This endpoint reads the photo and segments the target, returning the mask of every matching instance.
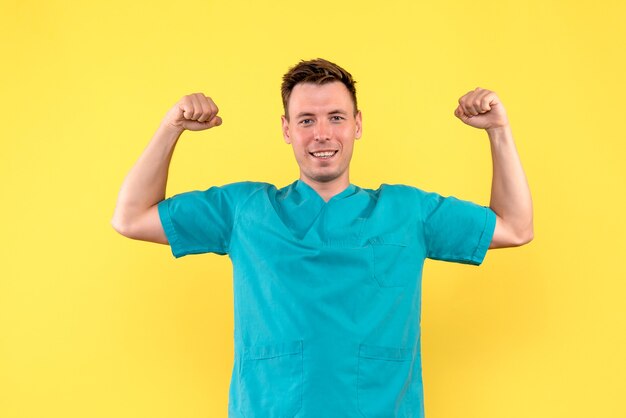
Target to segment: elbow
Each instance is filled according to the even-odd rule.
[[[523,237],[522,244],[523,245],[530,243],[534,238],[534,233],[532,230],[529,232]]]
[[[524,240],[524,244],[527,244],[531,242],[534,238],[534,225],[532,217],[532,213],[531,216],[529,220],[527,228],[526,227],[525,232],[523,235]]]
[[[532,214],[525,219],[523,223],[519,224],[514,233],[516,246],[520,246],[525,245],[531,242],[534,238],[534,224],[533,219]]]
[[[534,231],[532,227],[532,226],[521,232],[516,235],[516,246],[521,246],[530,243],[534,238]]]
[[[130,237],[130,230],[127,222],[124,222],[117,213],[116,213],[111,220],[110,223],[113,229],[120,234],[126,237]]]
[[[114,218],[110,221],[111,225],[115,231],[124,236],[126,236],[126,228],[122,225]]]

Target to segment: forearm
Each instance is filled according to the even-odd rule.
[[[177,130],[162,123],[141,155],[126,177],[121,187],[112,221],[112,224],[122,229],[129,225],[139,216],[151,207],[165,198],[166,187],[169,167],[175,146],[183,130]]]
[[[490,207],[504,222],[508,229],[523,243],[533,238],[533,212],[531,195],[527,180],[514,142],[510,125],[487,130],[491,146],[491,151],[493,166],[493,171]]]

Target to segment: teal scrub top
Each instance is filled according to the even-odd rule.
[[[268,183],[242,182],[175,195],[158,203],[158,212],[174,257],[211,252],[230,256],[233,266],[234,316],[234,361],[229,391],[228,416],[232,418],[345,417],[385,418],[390,417],[420,418],[424,416],[424,404],[420,346],[421,297],[422,268],[426,258],[477,265],[482,263],[494,233],[496,216],[489,207],[404,185],[381,185],[376,191],[351,185],[326,202],[306,183],[298,180],[280,190]]]

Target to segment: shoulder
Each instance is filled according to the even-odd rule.
[[[428,213],[432,212],[446,198],[438,193],[430,191],[414,186],[403,184],[391,184],[383,183],[376,189],[362,189],[371,195],[377,202],[377,206],[390,207],[399,214],[405,211],[409,213],[416,214],[421,218],[426,217]]]
[[[214,186],[210,189],[219,189],[227,193],[239,195],[244,196],[248,196],[260,192],[269,191],[267,190],[275,189],[275,186],[269,183],[252,181],[243,181],[239,182],[235,182],[227,184],[220,186]]]
[[[211,204],[236,206],[247,200],[256,194],[272,189],[274,186],[268,183],[248,181],[242,181],[219,185],[211,186],[205,189],[199,189],[176,194],[165,200],[174,205],[206,205]]]
[[[361,189],[380,199],[385,199],[418,200],[420,201],[437,194],[419,188],[417,187],[404,184],[391,184],[383,183],[376,189]]]

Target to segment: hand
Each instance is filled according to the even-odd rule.
[[[495,92],[477,87],[476,89],[467,93],[459,99],[459,104],[454,112],[455,116],[462,120],[466,124],[473,127],[483,129],[490,129],[504,127],[509,124],[507,115],[504,107],[495,93]]]
[[[185,130],[198,131],[204,130],[221,125],[222,121],[221,117],[217,116],[219,110],[211,98],[201,93],[196,93],[183,96],[166,115],[161,125],[174,128],[181,131]]]

